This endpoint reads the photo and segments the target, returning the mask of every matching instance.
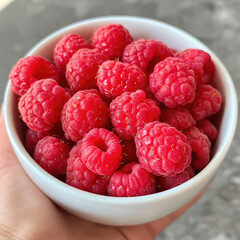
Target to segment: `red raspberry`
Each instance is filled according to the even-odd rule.
[[[67,162],[71,148],[62,140],[58,138],[50,136],[46,136],[38,142],[35,148],[34,153],[34,160],[45,170],[52,175],[57,177],[60,175],[65,174],[66,170]]]
[[[82,154],[83,163],[87,166],[88,169],[95,173],[99,175],[108,176],[112,175],[120,165],[122,156],[122,149],[119,138],[112,132],[102,128],[95,128],[86,134],[82,140],[81,148]]]
[[[196,85],[193,71],[186,65],[182,59],[175,58],[169,57],[155,65],[153,72],[149,77],[150,88],[154,95],[159,101],[164,103],[167,107],[172,108],[178,106],[182,106],[192,102],[195,96]]]
[[[177,128],[179,130],[183,130],[196,125],[196,121],[187,109],[188,108],[182,107],[178,107],[171,109],[164,107],[166,108],[162,108],[161,117],[161,121],[164,122],[165,122],[172,126]]]
[[[211,143],[206,135],[199,130],[199,129],[195,127],[192,127],[184,131],[185,136],[186,136],[189,143],[192,149],[193,154],[192,155],[192,166],[197,170],[201,170],[209,163],[210,157],[210,153]]]
[[[129,197],[146,195],[150,194],[155,193],[156,189],[155,188],[155,180],[154,176],[149,173],[143,168],[142,168],[140,164],[134,162],[132,163],[126,164],[124,167],[114,173],[109,180],[108,193],[110,196],[123,197]]]
[[[215,88],[210,85],[199,85],[197,89],[196,94],[194,101],[190,104],[189,108],[194,118],[198,121],[216,113],[220,110],[221,105],[222,101],[221,93]]]
[[[172,56],[172,51],[165,44],[160,41],[158,41],[150,39],[146,40],[147,39],[141,39],[134,41],[125,48],[123,55],[123,61],[132,65],[136,65],[141,68],[144,72],[148,73],[151,72],[155,65],[156,64],[167,57]]]
[[[134,140],[126,140],[122,139],[121,143],[122,149],[122,163],[138,162],[138,159],[136,155],[136,146]]]
[[[154,101],[150,99],[146,99],[146,94],[142,90],[138,90],[135,92],[126,92],[119,96],[111,102],[110,107],[110,116],[115,130],[118,135],[122,138],[128,140],[133,138],[139,130],[143,128],[146,123],[154,121],[159,119],[160,114],[160,110]]]
[[[21,114],[22,120],[26,123],[29,128],[38,132],[44,132],[48,131],[54,127],[54,126],[60,119],[62,109],[65,103],[69,98],[69,96],[62,87],[60,87],[56,81],[52,79],[45,79],[43,80],[39,80],[32,84],[27,93],[22,96],[18,104],[18,107]]]
[[[109,178],[108,177],[100,176],[94,173],[87,168],[83,163],[81,156],[81,139],[72,149],[69,154],[70,156],[67,162],[66,178],[66,182],[67,184],[79,189],[90,192],[98,194],[105,195],[107,194],[107,188],[109,180]]]
[[[195,176],[195,172],[193,168],[190,166],[184,170],[184,171],[173,176],[164,177],[160,176],[157,179],[157,184],[160,191],[164,191],[175,187],[180,185]]]
[[[146,124],[143,129],[137,132],[135,139],[136,146],[138,159],[140,164],[149,172],[154,174],[158,176],[160,175],[165,176],[171,176],[181,172],[187,167],[188,167],[191,161],[191,148],[185,136],[180,131],[173,127],[167,124],[156,121]]]
[[[83,91],[79,91],[73,95],[73,96],[65,105],[63,109],[61,118],[62,126],[64,132],[67,139],[71,139],[73,141],[77,141],[81,139],[84,135],[94,128],[107,127],[109,122],[108,108],[106,105],[96,93],[89,92],[89,90],[85,90]]]
[[[214,142],[218,136],[218,131],[214,125],[207,119],[203,119],[199,121],[198,120],[196,127],[197,125],[197,128],[201,130],[204,134],[208,136],[209,140],[212,142]]]
[[[74,53],[78,50],[82,48],[91,48],[91,45],[80,35],[71,33],[64,36],[59,40],[55,46],[53,55],[54,59],[54,62],[63,75],[65,73],[65,69],[68,62]]]
[[[55,65],[54,65],[49,61],[48,60],[36,55],[32,55],[34,56],[28,56],[21,59],[15,64],[11,71],[9,75],[10,81],[11,79],[11,87],[14,93],[21,96],[25,94],[32,84],[38,80],[49,78],[51,78],[59,82],[60,80],[60,75]]]
[[[194,71],[196,79],[196,83],[199,84],[205,84],[210,83],[212,82],[215,71],[215,65],[211,58],[211,56],[206,52],[200,49],[186,49],[176,54],[176,57],[183,59],[186,63],[188,63],[190,66]]]
[[[27,129],[26,134],[25,141],[25,145],[26,149],[30,155],[33,155],[35,147],[39,140],[43,139],[44,137],[49,136],[52,134],[51,131],[43,132],[44,133],[37,132],[31,129]]]
[[[136,66],[125,63],[110,60],[103,63],[100,67],[97,74],[97,83],[100,90],[104,95],[110,98],[114,98],[120,95],[124,92],[132,92],[138,89],[145,89],[147,81],[147,78],[144,72],[143,72]]]
[[[79,91],[80,90],[91,88],[96,88],[97,86],[96,77],[99,66],[105,61],[108,60],[108,57],[102,53],[97,49],[80,49],[71,58],[66,66],[66,77],[69,85],[71,89],[75,92]]]
[[[96,31],[94,33],[91,40],[93,46],[98,49],[105,54],[111,59],[122,57],[123,52],[126,46],[133,41],[133,40],[129,32],[126,28],[120,24],[109,24],[102,27],[101,27]]]

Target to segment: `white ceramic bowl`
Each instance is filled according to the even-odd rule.
[[[21,139],[24,138],[17,108],[17,97],[12,93],[9,83],[6,89],[4,101],[5,101],[5,116],[7,131],[13,147],[20,162],[26,172],[35,184],[51,199],[58,205],[72,213],[86,219],[103,224],[114,225],[130,225],[139,224],[155,220],[174,211],[186,203],[196,195],[211,180],[226,154],[233,139],[237,121],[237,100],[233,82],[228,72],[219,59],[207,46],[189,34],[175,27],[165,23],[145,18],[122,16],[110,16],[91,19],[78,22],[58,30],[45,38],[31,49],[26,55],[38,54],[51,60],[52,58],[53,47],[59,38],[68,33],[79,33],[87,39],[90,38],[94,30],[103,25],[110,23],[119,23],[124,25],[131,33],[135,39],[142,38],[149,38],[161,40],[169,46],[175,49],[180,50],[188,48],[200,48],[210,53],[212,58],[216,65],[216,83],[223,96],[223,105],[220,117],[221,122],[219,136],[214,147],[214,155],[208,166],[193,178],[185,183],[167,191],[145,196],[126,198],[120,198],[97,195],[76,189],[58,180],[50,175],[37,165],[27,152],[24,147]]]

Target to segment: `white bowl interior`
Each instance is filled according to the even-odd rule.
[[[63,28],[53,33],[45,38],[31,49],[26,55],[37,54],[52,60],[53,47],[62,36],[68,33],[77,33],[89,40],[94,30],[103,25],[110,23],[119,23],[124,25],[130,32],[135,39],[142,38],[150,38],[162,41],[174,49],[181,50],[188,48],[199,48],[209,52],[215,64],[217,69],[215,77],[217,88],[221,91],[223,98],[223,105],[219,116],[221,123],[219,127],[219,136],[214,147],[214,155],[208,166],[188,182],[167,191],[145,196],[130,198],[117,198],[97,195],[79,190],[69,186],[53,177],[40,168],[30,156],[25,149],[20,138],[25,137],[17,108],[17,98],[11,91],[9,82],[5,92],[5,117],[6,125],[10,140],[19,160],[26,172],[37,186],[48,196],[58,204],[67,210],[77,215],[96,222],[112,225],[130,225],[142,223],[154,220],[167,214],[175,210],[184,204],[200,191],[210,180],[223,160],[229,148],[233,138],[237,122],[237,99],[236,94],[232,80],[228,72],[219,59],[207,46],[189,34],[171,25],[154,20],[136,17],[118,16],[110,16],[81,21]]]

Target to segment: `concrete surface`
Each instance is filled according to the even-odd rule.
[[[239,96],[240,88],[240,73],[239,69],[240,63],[240,0],[181,0],[126,0],[122,1],[100,0],[84,0],[80,1],[74,0],[67,1],[63,0],[16,0],[0,11],[0,99],[2,100],[3,93],[8,77],[9,72],[14,63],[21,57],[36,43],[42,38],[57,29],[63,26],[82,19],[98,16],[107,15],[134,15],[152,18],[167,22],[181,28],[195,36],[206,44],[220,57],[232,76]],[[156,238],[158,240],[240,240],[240,150],[239,146],[240,142],[240,130],[238,126],[232,146],[213,183],[198,203]]]

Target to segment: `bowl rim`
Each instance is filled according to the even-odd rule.
[[[143,21],[162,25],[163,27],[170,28],[179,34],[192,39],[190,40],[208,50],[215,63],[219,66],[226,77],[227,77],[233,105],[233,115],[232,122],[229,127],[230,134],[226,140],[226,144],[217,152],[206,167],[194,177],[186,182],[178,186],[168,190],[148,195],[133,197],[115,197],[99,195],[97,194],[88,192],[72,187],[52,176],[40,167],[31,157],[27,152],[19,138],[16,131],[16,127],[14,125],[10,108],[4,106],[4,114],[7,131],[9,138],[14,149],[24,161],[33,172],[37,172],[43,178],[50,183],[54,185],[59,189],[65,191],[64,195],[70,193],[73,196],[84,198],[99,203],[101,202],[114,204],[116,205],[143,204],[147,202],[154,202],[162,199],[173,198],[190,190],[202,179],[205,179],[212,171],[216,170],[223,160],[231,144],[236,130],[237,124],[238,109],[236,92],[233,81],[229,73],[217,55],[202,42],[189,33],[173,25],[154,19],[136,16],[118,15],[111,16],[96,17],[78,21],[58,29],[45,37],[32,47],[25,55],[26,56],[33,54],[39,47],[46,43],[52,38],[63,33],[65,31],[78,26],[80,27],[92,23],[99,22],[103,22],[107,20],[122,21],[120,20],[135,21]],[[5,106],[9,106],[14,95],[11,91],[10,80],[8,80],[4,96],[4,100]],[[25,171],[27,175],[29,174]]]

